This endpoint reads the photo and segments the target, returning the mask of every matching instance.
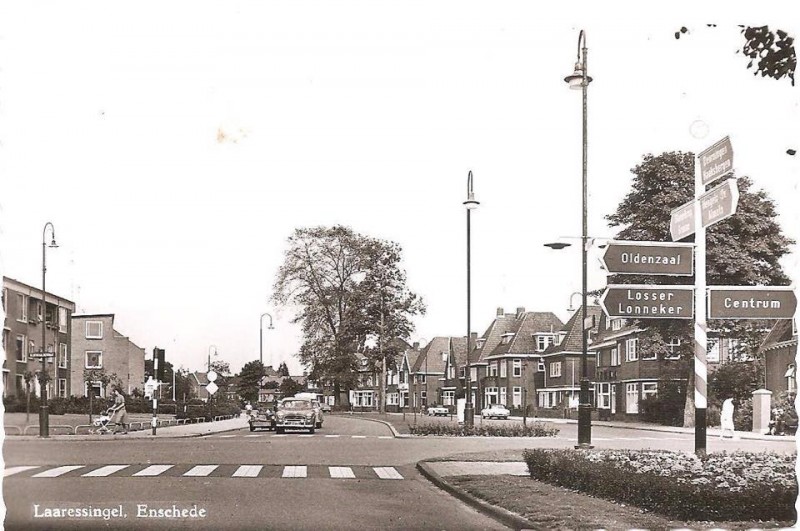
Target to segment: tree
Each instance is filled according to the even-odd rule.
[[[740,197],[736,214],[706,229],[707,261],[707,285],[788,285],[790,281],[779,262],[794,242],[783,234],[776,220],[777,214],[774,203],[763,190],[751,191],[752,181],[747,177],[739,177],[738,182]],[[669,223],[672,210],[694,198],[694,168],[695,158],[692,153],[670,152],[658,156],[646,155],[641,163],[631,170],[634,176],[631,188],[614,213],[605,217],[612,227],[621,227],[616,239],[647,241],[670,241]],[[651,341],[642,344],[642,348],[664,349],[663,341],[673,338],[681,339],[680,353],[684,361],[693,358],[693,323],[686,320],[653,319],[640,322],[641,327],[648,328]],[[742,320],[709,320],[709,327],[719,331],[726,336],[739,339],[743,353],[753,355],[764,336],[763,331],[768,325],[762,321]],[[664,277],[629,275],[614,275],[609,278],[609,284],[690,284],[695,280],[685,277]],[[686,394],[685,425],[692,425],[694,413],[694,372],[690,363],[688,369],[688,390]]]
[[[289,370],[287,365],[286,362],[281,362],[277,371],[279,376],[287,377],[290,376]]]
[[[288,378],[284,378],[279,387],[279,391],[280,391],[283,397],[291,397],[304,390],[304,386],[291,378],[287,377]]]
[[[757,381],[756,368],[752,361],[731,361],[721,364],[711,376],[709,380],[709,394],[713,396],[721,403],[724,399],[732,398],[737,405],[744,402],[752,397],[752,392],[756,390],[757,386]]]
[[[738,25],[739,29],[744,38],[744,43],[741,50],[736,50],[750,59],[747,65],[748,69],[755,67],[754,75],[761,74],[762,77],[770,77],[777,80],[788,77],[793,87],[795,85],[794,76],[797,60],[792,37],[782,30],[771,31],[768,26],[752,26]],[[685,26],[675,33],[675,38],[679,39],[690,31]],[[717,24],[707,24],[706,27],[715,28]]]
[[[301,324],[304,338],[299,354],[300,361],[309,369],[309,376],[316,380],[328,379],[333,381],[335,396],[342,396],[342,390],[348,390],[355,386],[357,378],[356,353],[366,351],[370,340],[378,336],[379,300],[384,300],[384,321],[396,323],[395,329],[405,334],[411,327],[403,325],[401,313],[406,312],[408,316],[424,312],[423,301],[405,288],[405,275],[399,268],[401,249],[397,244],[361,235],[346,226],[298,228],[289,238],[284,260],[277,274],[273,289],[273,300],[279,304],[292,305],[298,309],[293,321]],[[376,288],[378,278],[385,282],[379,297]]]
[[[260,385],[264,372],[264,365],[258,360],[254,360],[246,363],[242,368],[239,374],[239,379],[238,394],[244,400],[254,403],[258,402]]]
[[[116,373],[107,374],[104,369],[85,369],[83,373],[83,379],[85,383],[89,384],[97,382],[101,383],[102,395],[107,397],[107,387],[112,383],[117,387],[121,389],[121,382],[116,374]],[[91,424],[92,420],[94,392],[90,388],[88,393],[90,398],[89,405],[89,423]]]

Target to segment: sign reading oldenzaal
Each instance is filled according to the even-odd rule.
[[[603,263],[609,274],[645,274],[683,276],[693,276],[693,243],[681,243],[642,241],[634,241],[612,240],[609,244],[602,258]]]
[[[789,287],[763,286],[708,286],[709,296],[708,319],[791,319],[795,314],[797,306],[797,299],[793,289]]]
[[[671,286],[649,285],[626,285],[609,285],[600,299],[600,304],[609,318],[662,319],[666,318],[681,319],[692,319],[694,315],[694,286],[675,285]]]

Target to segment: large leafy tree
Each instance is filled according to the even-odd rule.
[[[238,394],[244,400],[254,403],[258,401],[259,388],[262,377],[264,373],[264,368],[262,364],[259,360],[254,360],[246,363],[242,368],[239,374]]]
[[[740,197],[736,214],[706,229],[707,258],[706,277],[707,285],[788,285],[790,281],[779,262],[794,242],[783,234],[777,220],[775,205],[763,190],[752,190],[752,181],[747,177],[738,177]],[[694,157],[693,153],[669,152],[657,156],[645,155],[641,163],[631,170],[634,176],[631,188],[614,213],[606,217],[611,227],[621,227],[616,238],[624,240],[655,241],[670,241],[669,224],[672,210],[694,198]],[[681,352],[683,359],[688,360],[694,355],[692,321],[663,319],[659,320],[643,320],[638,324],[647,329],[642,341],[642,348],[654,350],[661,357],[666,351],[665,341],[675,338],[681,339]],[[728,337],[740,339],[740,354],[754,354],[763,337],[763,331],[768,325],[762,321],[740,320],[710,320],[709,327]],[[614,275],[609,278],[609,283],[662,284],[693,284],[695,279],[688,277]],[[685,424],[689,425],[693,420],[693,392],[686,392]],[[687,368],[691,391],[693,385],[693,370],[690,363]]]
[[[400,269],[401,249],[397,244],[359,234],[346,226],[298,228],[289,238],[284,261],[279,269],[274,285],[273,298],[278,304],[291,305],[297,309],[294,321],[302,325],[303,341],[299,355],[300,360],[308,369],[313,380],[327,379],[332,380],[337,397],[355,386],[357,377],[356,353],[364,353],[380,334],[380,313],[382,307],[384,338],[390,333],[407,337],[410,330],[410,316],[424,312],[424,306],[419,298],[405,287],[405,275]]]

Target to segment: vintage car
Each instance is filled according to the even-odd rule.
[[[481,411],[481,418],[487,418],[508,419],[510,412],[506,407],[500,404],[493,404],[486,408]]]
[[[321,419],[318,420],[317,411],[312,404],[312,401],[307,399],[285,398],[279,402],[275,415],[275,429],[276,433],[282,433],[287,429],[304,429],[314,434],[317,424],[321,424]]]
[[[427,416],[447,416],[451,413],[449,411],[446,407],[434,405],[427,408]]]
[[[270,409],[266,408],[264,409],[252,411],[248,420],[250,431],[254,431],[258,429],[275,430],[275,414]]]

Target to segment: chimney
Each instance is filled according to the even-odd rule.
[[[497,310],[496,316],[498,317],[502,317],[504,315],[504,311],[502,307],[498,307]]]
[[[525,312],[525,307],[517,307],[516,310],[516,318],[518,319],[522,318],[522,317]]]

